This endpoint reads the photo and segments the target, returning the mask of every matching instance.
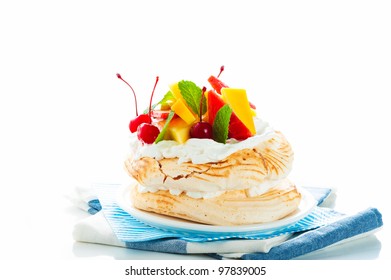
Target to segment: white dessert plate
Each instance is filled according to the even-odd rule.
[[[302,188],[298,188],[302,196],[302,199],[297,210],[283,219],[276,221],[266,223],[234,226],[221,226],[207,225],[181,219],[154,213],[137,209],[132,206],[131,195],[130,196],[131,186],[121,186],[117,195],[117,203],[123,210],[138,220],[143,223],[159,229],[175,231],[181,231],[199,233],[244,233],[269,231],[290,225],[298,221],[308,215],[313,209],[316,206],[317,202],[309,192]]]

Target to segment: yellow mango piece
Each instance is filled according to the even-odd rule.
[[[171,106],[171,109],[182,119],[188,124],[192,124],[196,119],[192,112],[191,112],[182,100],[183,99],[177,99],[175,103]]]
[[[181,92],[179,88],[178,83],[174,83],[174,84],[169,85],[169,87],[175,98],[176,99],[183,99],[182,94],[181,96]]]
[[[170,138],[180,143],[181,144],[185,143],[190,137],[190,130],[193,124],[189,124],[180,118],[173,118],[170,123],[167,131],[170,136]]]
[[[221,97],[224,102],[227,103],[228,103],[228,102],[225,96],[223,94]],[[251,107],[250,106],[250,108],[251,108]]]
[[[222,96],[224,101],[229,104],[233,111],[239,119],[250,131],[254,135],[256,131],[253,118],[253,114],[251,110],[245,89],[229,88],[222,88],[221,90]]]
[[[176,100],[174,104],[172,106],[171,104],[171,109],[175,111],[176,114],[180,116],[183,120],[189,124],[194,122],[195,121],[195,117],[194,115],[187,105],[183,97],[179,88],[178,83],[174,83],[169,86],[170,89],[174,96]]]

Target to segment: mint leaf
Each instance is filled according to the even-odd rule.
[[[162,99],[162,100],[159,101],[158,104],[163,104],[168,102],[166,101],[173,101],[175,98],[172,92],[169,90],[164,96]]]
[[[212,127],[213,131],[213,139],[217,142],[225,144],[228,137],[228,128],[232,111],[232,110],[228,104],[225,104],[224,106],[219,109],[217,113]]]
[[[202,90],[193,82],[183,80],[178,83],[178,86],[184,99],[193,112],[194,113],[198,115],[200,111],[200,102],[202,94]],[[204,105],[203,107],[203,111],[205,112],[207,110],[204,110]]]
[[[175,113],[174,111],[170,111],[170,112],[167,118],[163,128],[162,129],[157,138],[156,138],[154,143],[156,144],[164,139],[164,137],[170,122],[172,119]]]
[[[168,103],[166,102],[172,100],[172,101],[176,99],[175,98],[172,92],[170,91],[168,91],[161,100],[157,103],[153,104],[151,108],[152,110],[157,106],[160,104]],[[143,111],[143,114],[147,114],[149,111],[149,107],[147,108]]]

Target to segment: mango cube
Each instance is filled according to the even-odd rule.
[[[180,91],[178,84],[179,83],[176,83],[169,85],[169,87],[175,98],[176,99],[181,99],[183,98]]]
[[[190,137],[190,130],[192,126],[192,124],[190,124],[186,123],[183,119],[179,118],[173,118],[170,123],[167,131],[170,136],[170,138],[176,141],[181,144],[185,143]]]
[[[222,88],[221,91],[222,97],[225,102],[229,104],[233,111],[239,119],[250,131],[253,136],[256,132],[253,117],[253,113],[250,106],[245,89],[229,88]]]
[[[196,119],[192,112],[191,112],[182,100],[183,99],[177,99],[175,103],[171,106],[171,109],[182,119],[188,124],[192,124]]]

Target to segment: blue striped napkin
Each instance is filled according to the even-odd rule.
[[[77,241],[81,241],[108,244],[135,249],[183,254],[202,253],[207,253],[216,258],[267,259],[290,259],[369,232],[381,227],[382,223],[381,214],[377,209],[371,208],[352,216],[347,216],[331,209],[317,206],[312,212],[298,222],[285,227],[257,232],[245,233],[212,233],[208,232],[196,233],[183,231],[179,232],[150,226],[139,221],[120,208],[116,201],[116,195],[120,186],[116,185],[98,184],[94,189],[99,196],[88,200],[88,213],[99,213],[92,219],[92,223],[81,223],[75,226],[74,236]],[[305,188],[313,195],[320,205],[329,197],[331,190],[324,188]],[[92,227],[96,231],[90,235],[86,234],[86,229],[91,231]],[[102,221],[104,216],[108,225]]]

